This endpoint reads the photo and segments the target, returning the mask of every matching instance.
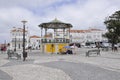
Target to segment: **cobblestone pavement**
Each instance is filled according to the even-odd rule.
[[[8,74],[1,70],[0,71],[0,80],[12,80],[12,77]],[[6,60],[6,55],[4,53],[0,53],[0,67],[5,64],[9,62],[10,61]]]
[[[62,70],[71,77],[72,80],[119,80],[120,78],[120,73],[118,72],[113,71],[104,69],[97,66],[84,63],[77,63],[62,61],[57,61],[53,62],[43,63],[41,64],[48,67],[56,68]]]
[[[4,72],[0,70],[0,80],[12,80],[13,78],[11,76]]]
[[[89,57],[85,57],[85,52],[86,54],[87,49],[83,48],[81,48],[77,50],[75,55],[68,55],[48,54],[44,54],[39,51],[35,51],[29,52],[28,56],[26,61],[24,62],[21,60],[16,60],[16,58],[13,58],[8,60],[6,54],[1,54],[0,52],[0,76],[0,80],[38,80],[119,80],[120,70],[120,49],[118,52],[106,51],[101,51],[101,56],[97,56],[94,54]],[[108,77],[109,76],[111,77]],[[97,79],[98,78],[100,79]]]

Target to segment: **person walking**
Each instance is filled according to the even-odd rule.
[[[10,54],[11,47],[10,49],[10,44],[8,43],[7,45],[6,52],[8,55],[8,60],[9,58],[10,56],[11,58],[11,52]]]

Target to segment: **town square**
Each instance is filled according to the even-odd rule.
[[[26,0],[22,1],[18,0],[10,0],[12,1],[4,0],[5,1],[0,0],[0,38],[0,80],[120,80],[120,40],[120,1],[118,0],[111,1],[107,0],[102,0],[98,1],[94,0],[45,0],[47,1],[41,0],[36,0],[32,1]]]

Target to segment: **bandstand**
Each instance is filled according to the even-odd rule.
[[[71,41],[70,38],[70,30],[72,27],[72,25],[68,23],[65,23],[60,21],[55,18],[53,21],[46,23],[42,23],[38,26],[41,28],[41,39],[42,37],[41,42],[41,49],[43,53],[58,53],[60,49],[61,49],[65,46],[67,46],[70,42]],[[48,30],[51,30],[52,32],[52,37],[50,38],[47,37],[48,33]]]

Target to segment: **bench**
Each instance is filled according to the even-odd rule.
[[[110,49],[108,47],[104,47],[103,46],[102,51],[108,51]]]
[[[17,57],[17,59],[21,59],[21,54],[19,54],[16,52],[12,50],[8,50],[7,52],[8,58],[9,59],[12,57]]]
[[[89,57],[90,54],[95,54],[100,55],[100,50],[98,49],[94,49],[96,50],[88,50],[86,53],[86,57]]]

